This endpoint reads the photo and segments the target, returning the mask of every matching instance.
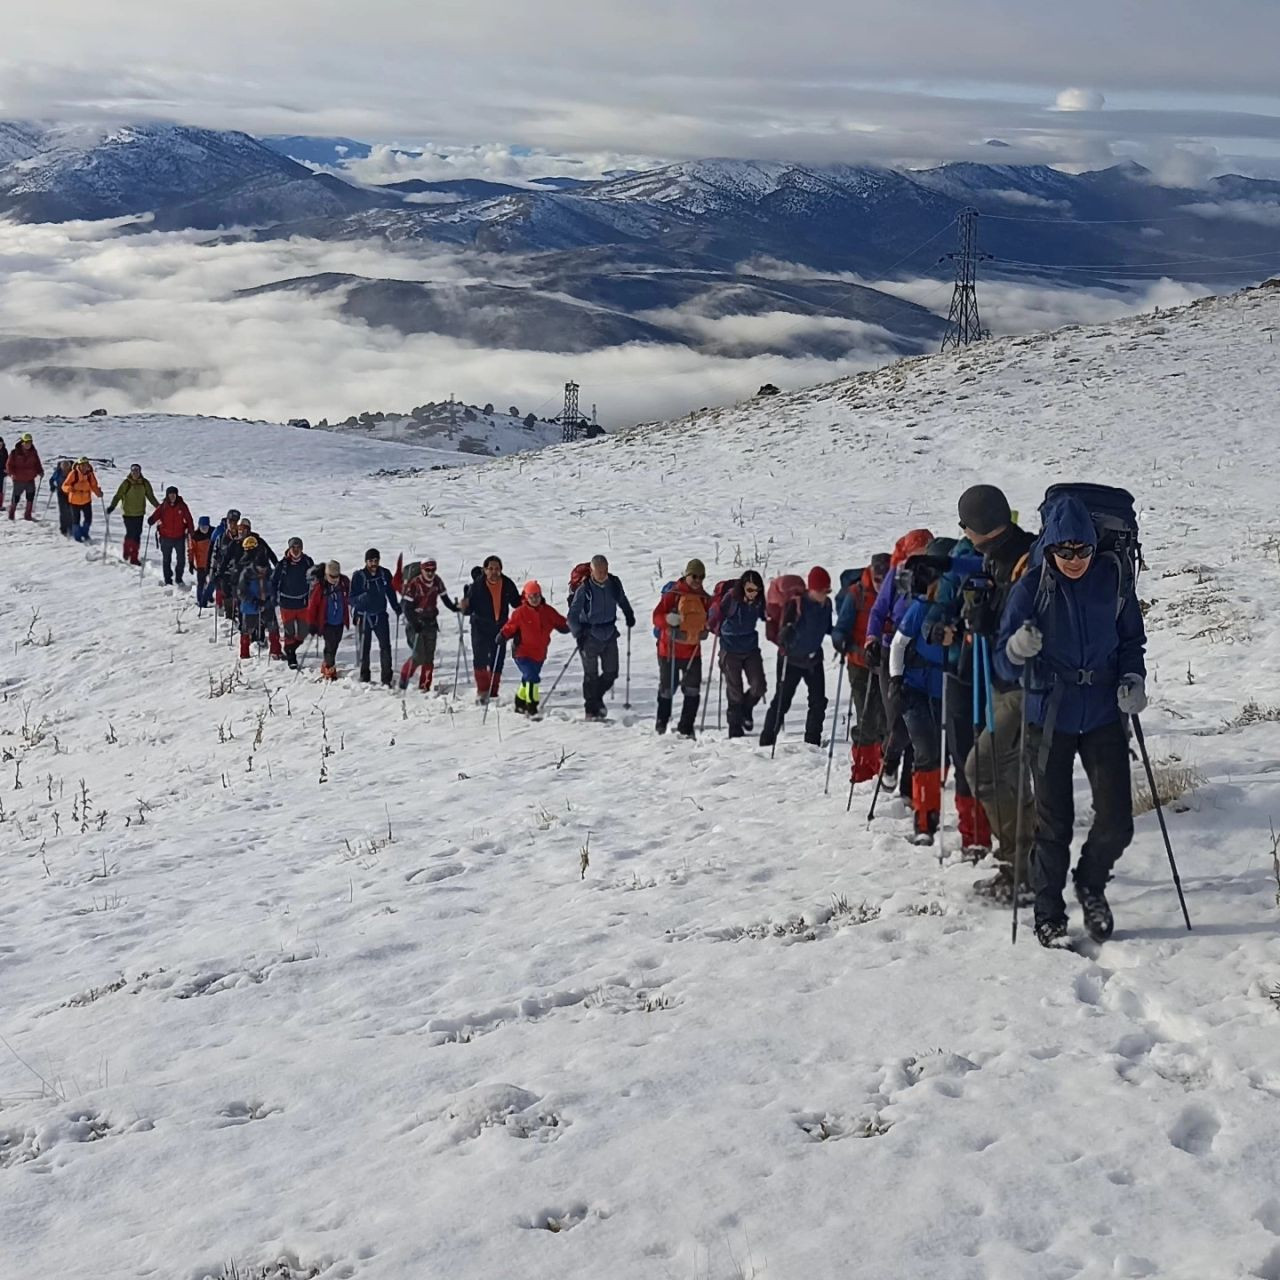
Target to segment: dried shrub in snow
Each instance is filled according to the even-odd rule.
[[[1199,769],[1180,760],[1154,760],[1151,765],[1156,785],[1156,796],[1162,804],[1168,808],[1206,783],[1207,779]],[[1156,807],[1149,782],[1144,773],[1134,784],[1133,797],[1133,811],[1135,816],[1152,812]]]
[[[1260,723],[1275,722],[1280,722],[1280,706],[1261,704],[1251,698],[1236,717],[1227,723],[1227,728],[1241,728]]]

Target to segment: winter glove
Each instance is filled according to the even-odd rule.
[[[849,638],[842,633],[838,632],[832,632],[831,637],[832,647],[837,654],[842,654],[846,652],[849,644]]]
[[[794,626],[788,624],[783,626],[779,632],[779,636],[778,645],[780,649],[785,650],[789,649],[794,639],[795,631]]]
[[[677,612],[673,611],[666,614],[665,619],[668,626],[673,629],[679,629],[682,620],[681,615]]]
[[[1135,674],[1128,674],[1121,678],[1117,691],[1117,704],[1122,714],[1127,716],[1139,714],[1146,709],[1148,702],[1143,677]]]
[[[875,668],[881,664],[883,647],[880,639],[875,637],[869,637],[865,643],[863,651],[869,666]]]
[[[891,697],[896,699],[901,696],[904,681],[903,676],[891,676],[888,683]]]
[[[636,624],[634,614],[629,614],[625,616],[626,627],[630,630],[634,628]]]
[[[1039,654],[1043,646],[1043,636],[1040,630],[1031,623],[1026,621],[1009,639],[1006,645],[1006,653],[1010,662],[1019,665],[1023,664]]]

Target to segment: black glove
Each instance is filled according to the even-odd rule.
[[[882,660],[883,648],[881,640],[875,637],[870,637],[865,641],[864,652],[868,665],[874,668],[879,666]]]
[[[789,649],[794,639],[795,629],[793,625],[787,624],[780,629],[779,636],[779,647],[784,650]]]
[[[846,653],[849,646],[849,637],[843,633],[833,631],[830,638],[833,649],[837,654],[842,654]]]
[[[889,690],[892,697],[897,698],[901,696],[903,685],[903,676],[891,676],[888,683]]]

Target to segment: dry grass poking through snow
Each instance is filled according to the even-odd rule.
[[[1198,768],[1175,757],[1151,761],[1156,787],[1156,795],[1163,806],[1178,808],[1177,803],[1206,783],[1206,777]],[[1135,817],[1153,811],[1156,807],[1149,782],[1144,771],[1134,782],[1133,797],[1133,810]]]

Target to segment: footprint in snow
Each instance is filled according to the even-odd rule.
[[[1168,1133],[1169,1140],[1174,1147],[1196,1156],[1208,1155],[1222,1126],[1216,1115],[1207,1105],[1199,1103],[1189,1103],[1182,1111]]]

